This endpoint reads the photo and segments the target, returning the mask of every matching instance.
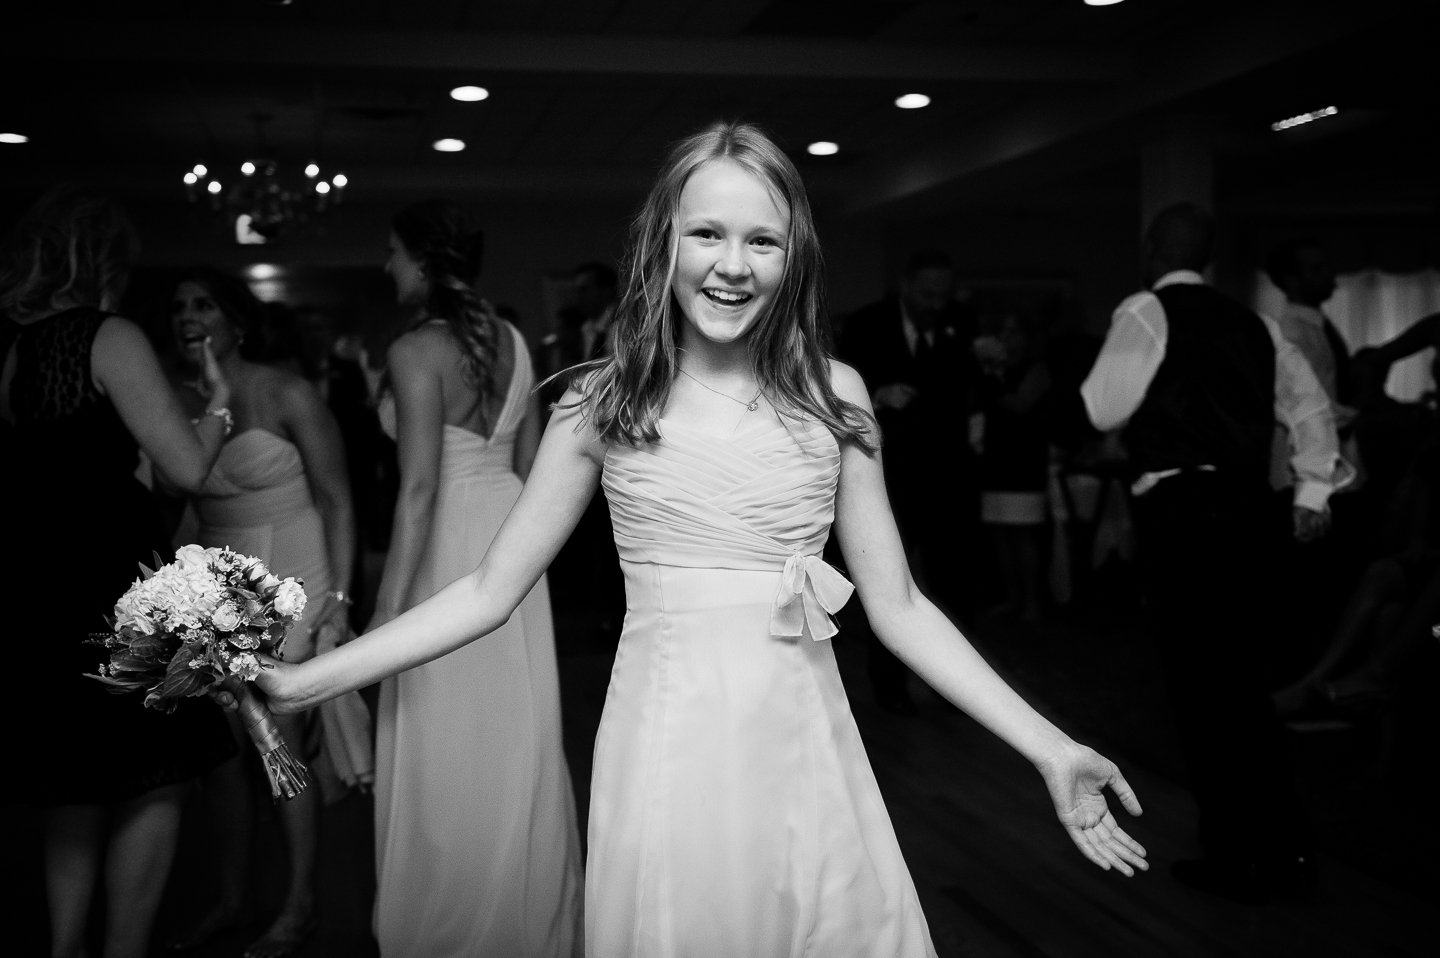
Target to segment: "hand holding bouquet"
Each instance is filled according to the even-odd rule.
[[[261,756],[274,797],[292,799],[307,786],[305,768],[290,755],[271,713],[249,685],[264,667],[258,654],[282,658],[287,628],[303,614],[306,598],[301,582],[294,578],[278,579],[257,559],[225,549],[187,545],[178,550],[176,560],[152,570],[140,566],[144,575],[116,602],[112,633],[97,638],[110,652],[110,660],[94,677],[118,693],[146,690],[145,706],[169,712],[180,697],[206,694],[221,687],[236,695],[241,719]]]

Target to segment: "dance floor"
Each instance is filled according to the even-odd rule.
[[[1194,806],[1183,786],[1157,676],[1137,630],[1052,624],[1025,626],[997,619],[977,629],[991,659],[1049,715],[1120,763],[1145,805],[1145,816],[1125,824],[1148,848],[1154,869],[1133,879],[1102,872],[1080,857],[1055,821],[1040,779],[1030,766],[968,718],[919,689],[919,716],[895,717],[872,706],[865,677],[864,647],[851,628],[840,633],[836,647],[860,728],[920,894],[939,955],[1031,958],[1080,956],[1419,956],[1433,954],[1440,933],[1433,906],[1437,884],[1421,865],[1436,852],[1435,826],[1419,803],[1424,793],[1408,772],[1391,770],[1379,784],[1364,777],[1374,751],[1338,729],[1296,736],[1301,780],[1320,837],[1320,884],[1313,897],[1251,908],[1187,890],[1167,875],[1169,862],[1198,854],[1193,837]],[[302,956],[374,955],[367,924],[373,885],[369,799],[353,795],[326,810],[322,833],[321,926]],[[559,640],[568,753],[584,816],[592,744],[605,694],[612,651],[590,637],[583,615],[561,615]],[[36,830],[22,817],[4,922],[21,954],[45,954],[45,924]],[[206,901],[205,831],[191,815],[157,929],[156,956]],[[263,822],[256,849],[255,900],[262,916],[274,912],[283,893],[282,849],[274,820]],[[236,956],[266,925],[260,919],[190,954],[200,958]]]

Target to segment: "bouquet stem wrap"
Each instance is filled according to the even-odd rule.
[[[267,776],[272,795],[276,799],[292,800],[303,792],[308,786],[307,769],[294,758],[283,740],[279,727],[269,709],[248,683],[242,683],[234,693],[239,704],[238,714],[245,729],[258,751]]]

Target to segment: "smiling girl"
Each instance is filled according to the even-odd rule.
[[[1117,767],[1048,723],[1004,684],[912,582],[886,496],[867,388],[856,373],[826,356],[819,245],[801,180],[789,159],[753,125],[717,124],[676,144],[634,225],[611,357],[589,365],[549,424],[527,486],[477,569],[355,643],[297,666],[278,664],[259,681],[277,709],[292,710],[434,659],[478,639],[505,622],[562,544],[599,484],[608,498],[627,584],[628,610],[595,750],[585,907],[586,953],[597,958],[662,955],[933,955],[927,926],[841,685],[829,637],[853,586],[819,557],[833,526],[875,633],[928,683],[1028,757],[1042,774],[1063,824],[1082,853],[1105,869],[1144,868],[1144,850],[1117,827],[1101,792],[1108,784],[1132,814],[1140,809]]]

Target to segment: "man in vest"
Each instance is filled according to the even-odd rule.
[[[1210,215],[1191,203],[1162,210],[1148,229],[1143,250],[1148,290],[1127,299],[1116,312],[1104,346],[1081,390],[1090,419],[1102,431],[1120,429],[1134,472],[1134,513],[1158,647],[1199,813],[1199,835],[1204,858],[1174,863],[1172,874],[1184,884],[1255,905],[1275,893],[1307,887],[1315,875],[1303,819],[1296,805],[1279,726],[1268,694],[1263,653],[1273,629],[1266,596],[1267,560],[1287,533],[1308,542],[1328,530],[1328,502],[1339,460],[1332,408],[1310,368],[1274,324],[1208,287],[1201,275],[1209,260],[1214,231]],[[1276,528],[1270,503],[1269,464],[1273,424],[1278,420],[1291,434],[1296,481],[1290,529]]]

